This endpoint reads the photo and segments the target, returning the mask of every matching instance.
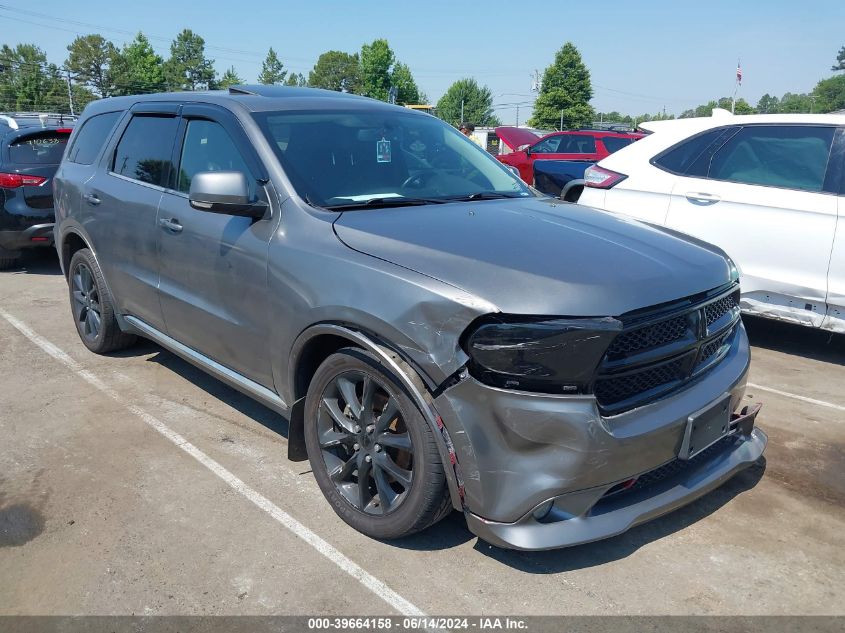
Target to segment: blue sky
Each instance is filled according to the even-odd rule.
[[[784,92],[809,92],[818,80],[829,75],[838,50],[845,45],[845,1],[825,0],[815,2],[710,0],[690,6],[663,0],[537,3],[491,0],[481,3],[461,3],[432,0],[417,2],[307,0],[270,2],[209,0],[194,4],[179,0],[146,0],[142,3],[95,0],[76,2],[41,0],[37,3],[0,0],[0,43],[36,42],[52,62],[63,63],[67,45],[77,33],[99,32],[119,44],[132,38],[127,32],[144,31],[162,56],[169,54],[169,41],[185,26],[202,35],[220,73],[233,64],[242,76],[254,82],[267,49],[272,45],[289,69],[307,74],[321,52],[332,49],[353,52],[375,38],[386,37],[398,58],[410,66],[420,86],[434,102],[458,78],[471,76],[491,88],[500,118],[506,123],[515,123],[517,103],[521,122],[530,114],[531,72],[544,69],[565,41],[574,41],[591,72],[594,89],[593,105],[599,110],[638,114],[663,110],[674,113],[732,93],[737,58],[742,60],[744,79],[739,94],[753,104],[766,92],[780,97]]]

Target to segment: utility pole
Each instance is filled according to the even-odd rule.
[[[564,111],[562,108],[561,112],[560,127],[560,131],[563,131],[563,125]]]
[[[66,71],[66,76],[68,92],[70,112],[71,116],[75,116],[74,107],[71,81],[70,70]]]
[[[519,127],[519,107],[520,107],[517,103],[516,108],[516,127]]]
[[[464,120],[464,100],[462,97],[461,102],[461,114],[460,119],[462,124]]]

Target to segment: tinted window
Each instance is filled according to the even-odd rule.
[[[795,126],[750,126],[742,129],[717,151],[711,160],[709,178],[752,184],[816,191],[822,191],[834,131],[833,127]]]
[[[601,140],[608,152],[613,153],[626,146],[632,143],[634,139],[633,138],[615,137],[603,137]]]
[[[204,120],[189,120],[182,150],[177,187],[178,191],[189,192],[191,180],[196,173],[208,171],[240,171],[247,175],[250,182],[254,184],[254,178],[249,178],[250,172],[239,151],[223,127],[217,123]]]
[[[485,193],[503,197],[532,196],[519,179],[482,148],[439,119],[425,115],[373,108],[369,110],[307,111],[299,112],[262,112],[253,114],[299,195],[311,203],[322,206],[359,205],[377,199],[379,205],[390,204],[390,200],[450,199]]]
[[[162,185],[168,176],[171,165],[171,155],[177,123],[175,117],[147,116],[135,116],[128,125],[116,149],[113,167],[114,172],[130,178],[157,185]]]
[[[586,154],[596,152],[596,147],[595,138],[588,135],[579,134],[575,135],[566,135],[560,137],[560,143],[556,153],[577,154],[581,153]]]
[[[556,153],[562,137],[558,136],[554,136],[542,140],[534,145],[531,149],[531,153]]]
[[[9,146],[10,161],[15,164],[37,164],[54,165],[60,162],[69,137],[69,133],[46,132],[19,138]]]
[[[114,126],[121,113],[116,111],[90,117],[83,125],[77,134],[68,154],[68,158],[70,162],[89,165],[93,163]]]
[[[729,135],[739,128],[733,127],[731,128],[719,128],[707,131],[682,142],[655,159],[654,164],[668,171],[679,174],[706,177],[709,166],[709,160],[713,153]]]

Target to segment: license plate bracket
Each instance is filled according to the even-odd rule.
[[[727,393],[715,402],[694,413],[688,417],[683,439],[678,459],[689,460],[727,435],[731,432],[731,395]]]

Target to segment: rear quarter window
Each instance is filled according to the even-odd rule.
[[[737,127],[712,129],[691,137],[679,143],[660,154],[652,160],[652,163],[666,171],[676,174],[694,177],[706,177],[709,169],[710,160],[714,152],[740,128]]]
[[[634,139],[633,138],[615,137],[603,137],[601,140],[608,152],[613,153],[632,143]]]
[[[16,139],[9,147],[10,160],[11,164],[32,165],[56,165],[60,162],[68,141],[69,133],[47,132],[41,132]]]
[[[111,112],[94,116],[86,120],[76,136],[69,150],[67,160],[74,163],[89,165],[93,163],[105,143],[121,114],[120,112]]]

